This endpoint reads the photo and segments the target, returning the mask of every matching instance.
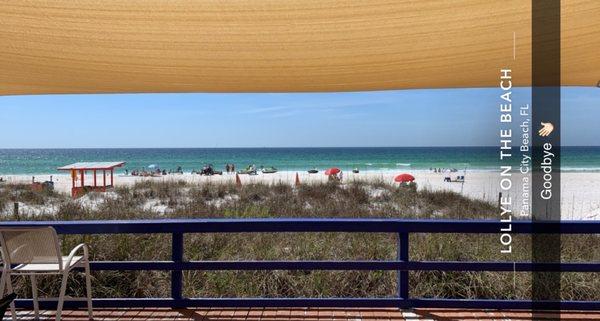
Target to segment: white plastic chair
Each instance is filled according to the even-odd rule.
[[[8,295],[14,292],[13,291],[12,285],[5,276],[6,274],[4,271],[4,261],[2,261],[3,269],[2,278],[1,276],[0,281],[2,283],[0,286],[0,297],[5,295],[4,294],[5,287],[6,285],[7,295]],[[17,319],[14,302],[10,302],[10,308],[13,321]]]
[[[93,317],[91,295],[91,286],[88,249],[86,244],[79,244],[72,250],[68,256],[62,256],[58,237],[55,230],[51,227],[20,228],[0,228],[0,242],[2,255],[4,263],[2,278],[0,282],[0,294],[4,293],[5,283],[9,292],[12,292],[11,275],[29,275],[31,279],[35,318],[39,319],[39,306],[36,279],[36,275],[61,275],[62,279],[55,320],[60,321],[61,317],[69,272],[75,268],[84,267],[86,282],[87,308],[90,321]],[[82,250],[84,255],[75,255]],[[16,321],[14,312],[12,321]],[[14,311],[14,304],[10,309]]]

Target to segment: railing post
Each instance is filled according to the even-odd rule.
[[[398,235],[398,254],[397,252],[398,261],[408,262],[409,258],[409,232],[399,232]],[[409,299],[409,275],[407,270],[397,270],[398,277],[398,297],[404,300]]]
[[[183,272],[180,270],[171,270],[171,297],[176,300],[182,299]],[[183,233],[172,233],[172,260],[175,264],[183,262]]]

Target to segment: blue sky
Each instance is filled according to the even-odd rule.
[[[185,147],[285,147],[340,146],[496,146],[498,138],[498,88],[482,89],[454,89],[390,91],[347,93],[271,94],[143,94],[10,96],[0,97],[0,148]],[[563,145],[600,145],[600,126],[596,126],[600,115],[600,88],[563,88],[562,122]],[[519,88],[513,91],[514,105],[530,102],[529,89]]]

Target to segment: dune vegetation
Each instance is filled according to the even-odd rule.
[[[185,218],[345,217],[409,218],[424,219],[469,219],[498,218],[496,205],[467,198],[455,193],[401,188],[381,182],[362,182],[307,184],[296,187],[285,184],[254,184],[239,188],[232,184],[191,184],[180,181],[157,182],[148,180],[129,187],[120,187],[106,194],[89,194],[74,201],[66,195],[53,192],[34,192],[26,185],[0,184],[0,212],[2,220],[85,220]],[[395,260],[397,236],[393,234],[341,233],[259,233],[209,234],[185,234],[185,260]],[[397,294],[396,271],[190,271],[184,273],[184,295],[191,297],[391,297]],[[531,276],[526,273],[470,272],[410,272],[411,297],[476,298],[526,298],[530,296]],[[525,261],[530,259],[530,242],[527,236],[516,236],[513,241],[514,254],[500,255],[498,235],[472,234],[411,235],[410,259],[415,260],[478,261]],[[143,235],[64,236],[62,243],[64,252],[83,240],[90,245],[93,261],[170,260],[170,235]],[[165,272],[94,271],[93,276],[94,297],[168,297],[170,293],[170,274]],[[600,282],[597,273],[563,273],[563,298],[571,300],[600,300]],[[563,261],[600,261],[600,239],[595,235],[563,236]],[[41,296],[57,296],[58,278],[48,277],[40,281]],[[72,295],[82,295],[84,278],[74,276],[68,291]],[[16,290],[20,296],[31,296],[28,280],[18,278]],[[18,216],[13,211],[14,201],[20,203]]]

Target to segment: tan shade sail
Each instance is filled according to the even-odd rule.
[[[464,0],[413,1],[399,0],[97,0],[0,0],[0,94],[155,92],[302,92],[498,86],[499,68],[512,67],[515,85],[529,86],[531,77],[531,0],[508,1]],[[594,86],[600,79],[600,0],[569,0],[562,3],[562,80],[564,85]]]

